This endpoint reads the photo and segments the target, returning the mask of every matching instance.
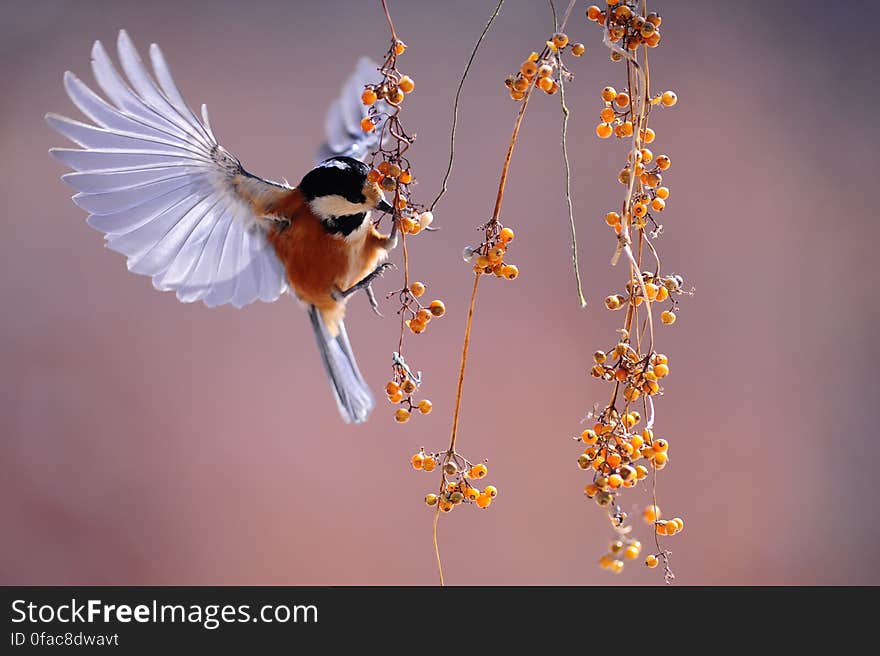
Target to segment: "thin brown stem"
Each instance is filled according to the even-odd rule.
[[[442,565],[438,542],[438,528],[440,511],[439,502],[435,509],[435,513],[433,521],[433,543],[437,565],[441,588],[445,584]]]
[[[475,44],[462,76],[459,82],[454,101],[453,112],[453,119],[450,138],[450,154],[447,169],[442,180],[441,189],[429,207],[429,211],[433,211],[438,202],[447,191],[447,186],[453,164],[455,152],[455,140],[457,128],[460,97],[465,82],[472,64],[476,56],[478,50],[482,42],[501,10],[504,0],[499,1],[478,39]]]
[[[398,40],[390,13],[387,5],[386,0],[380,0],[385,14],[386,19],[388,23],[391,34],[392,41],[395,42]]]
[[[525,96],[521,102],[521,106],[517,115],[513,132],[508,147],[504,162],[495,205],[492,217],[493,222],[497,221],[500,215],[501,208],[508,174],[513,152],[518,139],[520,127],[532,92],[534,88],[534,82],[528,86]]]
[[[465,334],[463,343],[457,389],[454,407],[453,420],[450,443],[448,453],[452,454],[455,449],[461,406],[463,385],[464,381],[474,312],[476,302],[479,283],[482,274],[475,274],[474,279],[474,283],[470,300],[466,322]]]

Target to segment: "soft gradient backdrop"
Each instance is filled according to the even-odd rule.
[[[421,500],[438,479],[410,470],[409,457],[418,447],[445,448],[471,272],[459,256],[490,212],[515,110],[501,82],[550,33],[550,13],[542,1],[509,0],[475,64],[462,101],[457,166],[435,217],[443,230],[411,241],[413,274],[447,303],[448,315],[408,344],[408,356],[425,374],[424,392],[435,402],[435,413],[399,427],[383,400],[367,426],[341,425],[303,312],[289,298],[240,310],[181,304],[133,274],[86,224],[46,149],[67,144],[42,122],[47,110],[79,117],[61,89],[67,68],[91,83],[89,49],[96,38],[111,46],[124,26],[141,49],[159,41],[190,104],[208,103],[217,137],[256,174],[295,181],[310,167],[327,106],[359,55],[382,56],[388,33],[378,2],[3,0],[0,27],[0,179],[3,189],[0,348],[0,582],[11,584],[432,584],[437,581],[430,535],[432,514]],[[684,302],[676,326],[659,330],[659,347],[671,357],[672,375],[658,407],[658,432],[670,439],[672,458],[657,482],[661,506],[688,522],[683,534],[668,540],[678,581],[688,584],[880,584],[880,523],[877,501],[874,369],[878,366],[873,155],[877,153],[875,56],[858,46],[874,41],[870,3],[769,2],[666,2],[651,2],[663,15],[663,47],[651,52],[655,88],[675,88],[679,106],[655,113],[656,151],[672,155],[665,237],[659,243],[667,270],[681,272],[698,293]],[[455,584],[660,584],[661,574],[635,565],[615,579],[595,565],[609,538],[606,516],[581,493],[586,479],[575,463],[580,418],[607,390],[587,375],[592,351],[612,344],[620,316],[603,310],[600,300],[626,276],[607,264],[614,245],[601,217],[620,203],[622,146],[593,136],[602,85],[624,86],[621,67],[610,63],[596,27],[584,20],[582,2],[567,31],[588,46],[569,91],[574,198],[589,309],[577,308],[572,284],[560,154],[558,97],[535,97],[514,160],[503,216],[519,235],[509,256],[523,271],[516,284],[487,279],[478,303],[459,445],[470,459],[489,458],[490,479],[502,492],[489,511],[464,508],[442,518],[440,536],[448,582]],[[420,136],[412,152],[422,202],[436,193],[447,156],[452,97],[464,63],[495,1],[390,1],[398,32],[410,46],[400,65],[419,85],[405,106],[405,124]],[[378,392],[387,379],[397,322],[376,318],[361,296],[350,303],[350,332],[365,375]],[[649,500],[641,489],[622,498],[635,511]],[[400,284],[395,273],[377,285],[380,295]]]

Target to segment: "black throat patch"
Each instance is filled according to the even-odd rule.
[[[344,236],[348,236],[362,225],[366,217],[366,213],[360,213],[356,214],[337,217],[331,217],[322,221],[326,231],[331,234],[340,234]]]

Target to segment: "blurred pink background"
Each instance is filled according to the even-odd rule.
[[[68,144],[42,122],[47,110],[80,118],[62,91],[61,76],[68,68],[91,84],[89,49],[96,38],[112,46],[119,28],[126,28],[142,51],[154,40],[161,45],[189,104],[208,103],[219,140],[255,174],[295,181],[311,166],[325,110],[359,55],[382,56],[388,33],[378,2],[370,2],[6,0],[0,30],[0,177],[4,188],[0,408],[0,582],[8,584],[434,584],[437,580],[431,542],[431,512],[422,501],[438,479],[410,469],[409,456],[420,447],[445,449],[471,273],[459,254],[492,210],[503,155],[516,110],[501,82],[550,34],[550,13],[544,3],[510,0],[485,42],[463,96],[457,160],[448,194],[434,213],[442,231],[412,241],[413,271],[450,310],[423,335],[408,339],[407,356],[422,372],[435,412],[399,427],[382,398],[370,423],[355,428],[340,423],[304,313],[290,299],[241,309],[183,305],[125,270],[124,258],[103,248],[101,235],[88,228],[47,149]],[[862,42],[864,4],[687,2],[650,2],[663,16],[664,44],[650,55],[655,88],[677,90],[679,106],[654,113],[655,153],[667,152],[675,162],[666,179],[672,190],[659,247],[667,270],[682,273],[698,294],[684,301],[676,326],[659,330],[659,348],[670,356],[672,373],[658,406],[657,432],[671,441],[671,463],[658,477],[659,505],[687,521],[685,532],[667,541],[678,582],[686,584],[880,584],[880,531],[872,413],[878,397],[869,372],[878,364],[871,163],[877,147],[872,57],[843,46]],[[624,86],[622,67],[612,65],[580,3],[567,32],[589,49],[572,63],[570,149],[588,310],[578,309],[572,284],[560,154],[558,97],[536,97],[528,109],[502,216],[518,233],[509,258],[523,271],[517,283],[485,280],[477,309],[458,446],[471,460],[489,459],[489,478],[501,491],[491,509],[462,508],[441,519],[440,536],[447,581],[454,584],[662,584],[662,575],[635,564],[616,578],[595,566],[611,535],[603,512],[581,494],[586,478],[576,465],[579,420],[608,390],[587,375],[592,351],[612,345],[620,317],[601,308],[601,298],[620,287],[626,272],[607,264],[614,245],[601,216],[619,205],[623,145],[594,138],[602,85]],[[391,2],[398,33],[410,46],[400,65],[419,85],[405,107],[405,124],[420,136],[411,154],[420,183],[416,200],[430,202],[445,169],[452,97],[465,60],[495,1]],[[373,316],[362,296],[351,303],[349,329],[364,373],[378,393],[388,377],[397,322]],[[631,512],[649,503],[646,489],[622,497]],[[381,295],[400,283],[395,273],[377,285]],[[648,528],[639,520],[636,531],[647,544]]]

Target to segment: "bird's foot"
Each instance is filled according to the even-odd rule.
[[[372,282],[377,278],[382,276],[388,269],[397,268],[392,262],[385,262],[380,264],[369,274],[350,288],[343,291],[334,291],[331,296],[337,301],[341,301],[359,290],[365,290],[372,309],[378,316],[382,316],[378,309],[378,304],[371,286]]]

